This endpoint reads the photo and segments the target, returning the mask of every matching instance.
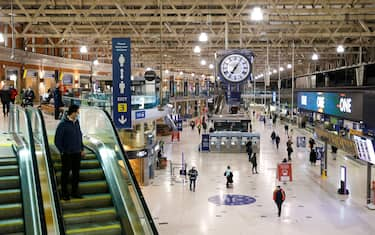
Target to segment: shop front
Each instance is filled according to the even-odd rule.
[[[370,124],[371,120],[365,118],[365,114],[366,112],[364,104],[365,95],[363,93],[355,92],[298,92],[298,106],[301,116],[300,118],[301,126],[305,126],[306,122],[312,126],[320,126],[327,130],[344,137],[349,137],[350,132],[362,132],[366,123]]]

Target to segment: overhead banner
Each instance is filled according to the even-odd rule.
[[[113,78],[113,118],[116,128],[132,128],[131,117],[131,43],[130,38],[112,38],[112,60],[113,70],[112,74]]]
[[[302,109],[309,110],[330,115],[344,118],[350,120],[360,121],[363,120],[363,94],[359,93],[336,93],[314,92],[298,92],[298,107]]]

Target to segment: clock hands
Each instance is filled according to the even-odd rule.
[[[232,75],[237,68],[240,63],[239,61],[232,70],[231,73]]]

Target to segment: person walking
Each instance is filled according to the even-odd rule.
[[[274,130],[273,131],[271,134],[271,138],[273,145],[275,142],[276,134]]]
[[[10,101],[11,103],[10,95],[10,91],[8,87],[3,87],[3,88],[0,92],[0,97],[3,109],[3,111],[4,117],[9,115],[10,107]]]
[[[252,173],[258,174],[257,169],[257,160],[256,153],[254,153],[251,159],[252,167]]]
[[[78,119],[79,115],[79,106],[73,104],[69,108],[66,116],[58,125],[56,130],[54,142],[61,155],[62,168],[61,179],[61,184],[62,200],[70,200],[70,195],[74,198],[83,198],[79,193],[78,188],[80,173],[80,165],[81,159],[85,156],[82,138],[82,134],[80,126]],[[69,194],[68,189],[68,183],[70,171],[72,172],[72,183],[71,181],[72,189],[71,194]]]
[[[291,155],[293,151],[292,145],[288,145],[287,149],[288,157],[288,161],[289,161],[293,160],[291,159]]]
[[[230,168],[230,166],[227,166],[227,168],[225,172],[224,171],[224,176],[225,176],[227,180],[226,185],[227,188],[229,188],[229,185],[232,184],[233,184],[233,174]]]
[[[29,105],[32,106],[33,106],[33,101],[35,97],[35,94],[31,87],[30,87],[25,91],[24,95],[25,99],[25,106]]]
[[[312,138],[310,138],[309,141],[309,146],[310,150],[313,150],[315,144],[315,140]]]
[[[56,86],[54,90],[54,96],[53,94],[54,100],[54,112],[55,120],[59,120],[60,119],[60,115],[62,110],[61,110],[64,105],[62,99],[62,93],[60,89],[60,82],[56,83]]]
[[[285,191],[279,186],[277,186],[273,193],[273,199],[275,202],[277,206],[278,210],[278,217],[282,216],[281,215],[282,204],[285,200],[286,196]]]
[[[189,170],[188,174],[190,182],[190,191],[196,192],[195,191],[196,183],[197,175],[198,177],[198,172],[194,166]]]
[[[252,142],[250,139],[246,144],[246,150],[248,154],[249,163],[251,161],[252,153],[253,153]]]
[[[277,134],[276,133],[275,141],[277,149],[278,150],[279,149],[280,139],[279,135]]]
[[[201,134],[201,125],[199,123],[197,127],[199,135]]]
[[[284,127],[285,133],[288,137],[288,131],[289,127],[288,124],[285,124]]]
[[[10,101],[13,105],[15,103],[16,95],[17,97],[18,93],[16,89],[15,89],[13,85],[11,85],[10,88]]]
[[[309,158],[311,165],[316,165],[317,155],[316,151],[313,149],[312,148],[310,154]]]

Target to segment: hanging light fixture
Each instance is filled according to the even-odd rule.
[[[2,43],[6,40],[4,40],[4,36],[3,33],[0,33],[0,43]]]
[[[206,65],[206,60],[202,59],[200,63],[203,67],[204,66]]]
[[[193,73],[191,73],[191,76],[194,77],[196,75]]]
[[[314,53],[313,52],[312,59],[312,60],[317,61],[319,58],[318,54]]]
[[[168,68],[167,70],[166,68],[165,73],[168,74],[169,72]]]
[[[199,46],[195,46],[193,50],[194,53],[200,53],[201,52],[201,48]]]
[[[285,68],[281,67],[280,66],[279,71],[283,72],[281,71],[284,71],[284,69]]]
[[[203,32],[199,35],[199,41],[202,42],[207,42],[208,41],[208,37],[207,33]]]
[[[338,45],[337,50],[336,48],[337,52],[338,53],[344,53],[345,49],[343,46],[344,45]]]
[[[292,68],[292,65],[291,64],[287,64],[287,68],[290,69]]]
[[[95,66],[99,65],[99,63],[98,59],[95,59],[93,62],[93,63]]]
[[[88,53],[88,51],[87,46],[81,46],[80,51],[80,53],[84,54]]]
[[[183,72],[182,71],[178,74],[183,75]]]
[[[212,64],[210,64],[209,67],[210,69],[214,69],[214,65]]]
[[[254,21],[262,21],[263,19],[263,13],[260,7],[254,7],[251,13],[251,20]]]

